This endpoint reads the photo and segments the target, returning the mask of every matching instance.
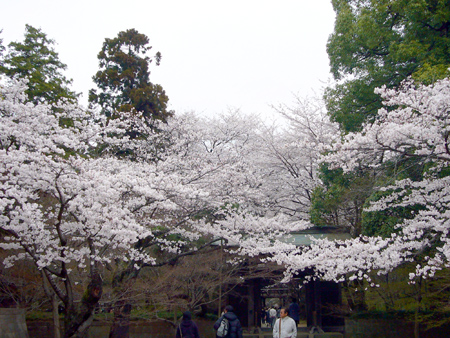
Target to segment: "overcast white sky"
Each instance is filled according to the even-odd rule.
[[[289,104],[293,101],[294,94],[305,96],[319,90],[329,78],[329,63],[326,51],[326,41],[333,30],[335,17],[330,0],[229,0],[225,1],[205,0],[119,0],[84,0],[72,1],[50,0],[8,0],[1,5],[0,20],[1,37],[5,46],[11,41],[22,41],[26,23],[40,29],[57,42],[55,49],[68,68],[66,75],[73,80],[73,90],[83,93],[82,103],[86,104],[88,90],[93,87],[92,77],[98,69],[97,55],[105,38],[114,38],[121,31],[133,28],[148,36],[154,52],[160,51],[163,57],[160,67],[151,66],[151,81],[162,85],[169,97],[169,107],[177,112],[191,111],[211,115],[225,111],[229,108],[238,108],[247,113],[272,114],[270,105]]]

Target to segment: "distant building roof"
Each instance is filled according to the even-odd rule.
[[[285,242],[294,244],[297,246],[302,246],[311,245],[312,241],[312,238],[317,239],[327,239],[332,241],[337,240],[346,240],[351,238],[351,235],[342,231],[341,229],[334,227],[313,227],[308,229],[296,232],[292,232],[289,237],[284,239]]]
[[[294,244],[297,246],[304,246],[311,245],[312,241],[312,238],[317,239],[327,239],[332,241],[337,240],[346,240],[351,238],[351,234],[343,232],[339,229],[334,227],[313,227],[308,229],[296,232],[290,233],[288,237],[280,239],[284,242]],[[212,244],[215,245],[220,245],[220,238]],[[235,246],[237,243],[227,243],[226,246]]]

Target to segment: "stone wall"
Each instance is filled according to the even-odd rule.
[[[409,338],[414,337],[413,328],[413,323],[408,323],[403,321],[390,319],[361,319],[355,320],[347,319],[345,324],[345,338]],[[144,322],[132,322],[130,329],[130,338],[171,338],[175,337],[175,329],[169,324],[162,322],[156,322],[152,323]],[[51,322],[39,321],[27,321],[29,336],[0,336],[0,338],[41,338],[53,336],[53,328]],[[109,330],[109,323],[94,322],[89,332],[89,338],[108,338]],[[450,337],[450,324],[442,327],[433,329],[428,331],[421,330],[421,338],[445,338]],[[215,338],[215,333],[212,327],[214,322],[203,320],[195,320],[199,328],[202,338]],[[251,338],[268,338],[272,336],[270,332],[265,332],[261,334],[251,335],[247,334],[246,337]],[[315,337],[342,337],[342,334],[328,334],[322,335],[318,335]],[[310,337],[307,333],[299,331],[298,337]]]
[[[25,319],[25,310],[16,308],[0,308],[0,338],[29,338],[27,327]]]
[[[170,324],[163,322],[132,322],[130,326],[130,338],[146,338],[150,337],[155,338],[171,338],[175,337],[175,329]],[[47,321],[28,321],[27,323],[29,334],[29,338],[34,338],[53,337],[53,327],[51,322]],[[109,323],[95,322],[89,329],[88,338],[108,338],[109,334]],[[199,328],[202,338],[215,338],[215,332],[212,326],[215,322],[202,320],[195,320],[195,321]]]
[[[346,319],[345,324],[345,338],[382,338],[386,337],[405,338],[409,338],[414,337],[414,323],[391,319],[358,319],[356,320]],[[450,325],[445,325],[438,328],[434,328],[429,330],[420,329],[420,338],[445,338],[450,337]]]

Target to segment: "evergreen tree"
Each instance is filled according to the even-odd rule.
[[[363,122],[374,117],[381,106],[381,99],[374,93],[374,89],[385,84],[389,88],[396,87],[410,75],[416,80],[425,83],[431,83],[446,76],[450,63],[450,0],[383,0],[379,1],[363,0],[333,0],[333,6],[337,15],[334,33],[330,36],[327,46],[332,73],[335,79],[341,82],[333,88],[328,88],[326,95],[327,107],[332,117],[346,132],[358,130]]]
[[[100,105],[102,113],[111,118],[121,118],[122,113],[134,111],[141,114],[148,125],[152,126],[154,120],[165,121],[171,114],[167,109],[168,98],[161,86],[150,82],[149,64],[154,60],[158,66],[162,55],[158,52],[152,59],[146,54],[151,48],[148,37],[133,29],[120,32],[116,38],[112,39],[106,38],[101,51],[98,55],[100,69],[93,79],[99,90],[92,89],[89,94],[89,102],[93,105]],[[139,133],[131,132],[131,137],[136,137]]]
[[[3,44],[3,40],[4,39],[0,38],[0,70],[2,69],[3,65],[3,53],[5,49],[4,45]],[[3,31],[4,30],[0,30],[0,35]]]
[[[450,64],[450,1],[416,0],[373,1],[367,0],[333,0],[333,6],[337,15],[334,33],[330,36],[327,47],[333,76],[340,83],[327,89],[325,96],[328,111],[331,119],[339,123],[343,133],[358,131],[365,122],[374,120],[382,106],[382,98],[375,92],[375,88],[385,86],[389,88],[397,87],[402,81],[411,76],[418,82],[430,83],[444,77]],[[410,160],[406,160],[399,157],[393,161],[394,171],[387,165],[374,172],[372,168],[361,166],[357,171],[343,175],[337,170],[328,170],[325,164],[321,169],[321,176],[324,186],[316,188],[312,199],[311,220],[316,224],[345,224],[346,218],[357,221],[358,227],[363,234],[389,236],[394,230],[394,225],[412,212],[407,208],[399,208],[385,212],[363,212],[363,206],[384,197],[382,193],[372,190],[372,185],[388,185],[391,179],[397,179],[403,175],[413,180],[419,179],[424,168]],[[388,110],[396,107],[384,107]]]
[[[8,51],[0,67],[0,71],[11,77],[27,78],[29,81],[27,93],[29,100],[35,103],[42,102],[55,103],[61,99],[66,98],[75,102],[78,95],[67,87],[72,83],[72,79],[67,79],[61,72],[68,67],[59,60],[58,54],[51,46],[55,44],[54,40],[48,38],[44,32],[29,25],[26,25],[25,37],[23,42],[11,42],[8,46]]]
[[[364,229],[364,225],[362,221],[363,207],[366,200],[372,192],[374,181],[370,174],[365,170],[356,170],[352,172],[344,173],[342,169],[330,169],[327,163],[323,163],[319,170],[319,176],[323,184],[316,187],[312,195],[310,213],[310,221],[317,226],[332,226],[349,233],[354,237],[360,236]]]

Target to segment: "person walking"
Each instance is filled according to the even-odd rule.
[[[288,316],[289,312],[289,310],[283,307],[280,311],[280,318],[276,320],[275,324],[273,328],[273,338],[296,338],[297,336],[297,326],[294,320]]]
[[[289,315],[295,322],[297,326],[298,326],[300,318],[300,307],[298,303],[297,302],[296,298],[292,297],[292,302],[289,306]]]
[[[270,325],[271,328],[273,328],[276,320],[277,312],[273,306],[272,306],[269,311]]]
[[[183,313],[183,315],[182,320],[180,324],[177,328],[176,334],[176,338],[200,338],[199,333],[198,327],[192,319],[191,312],[187,311]]]
[[[231,305],[227,305],[224,310],[224,314],[216,321],[214,325],[214,329],[217,331],[219,328],[223,319],[226,319],[228,322],[228,334],[225,336],[228,338],[243,338],[243,330],[240,322],[238,318],[233,311],[234,311],[234,309]]]
[[[261,313],[261,326],[265,325],[267,322],[267,316],[266,318],[267,312],[265,308],[262,308]]]

